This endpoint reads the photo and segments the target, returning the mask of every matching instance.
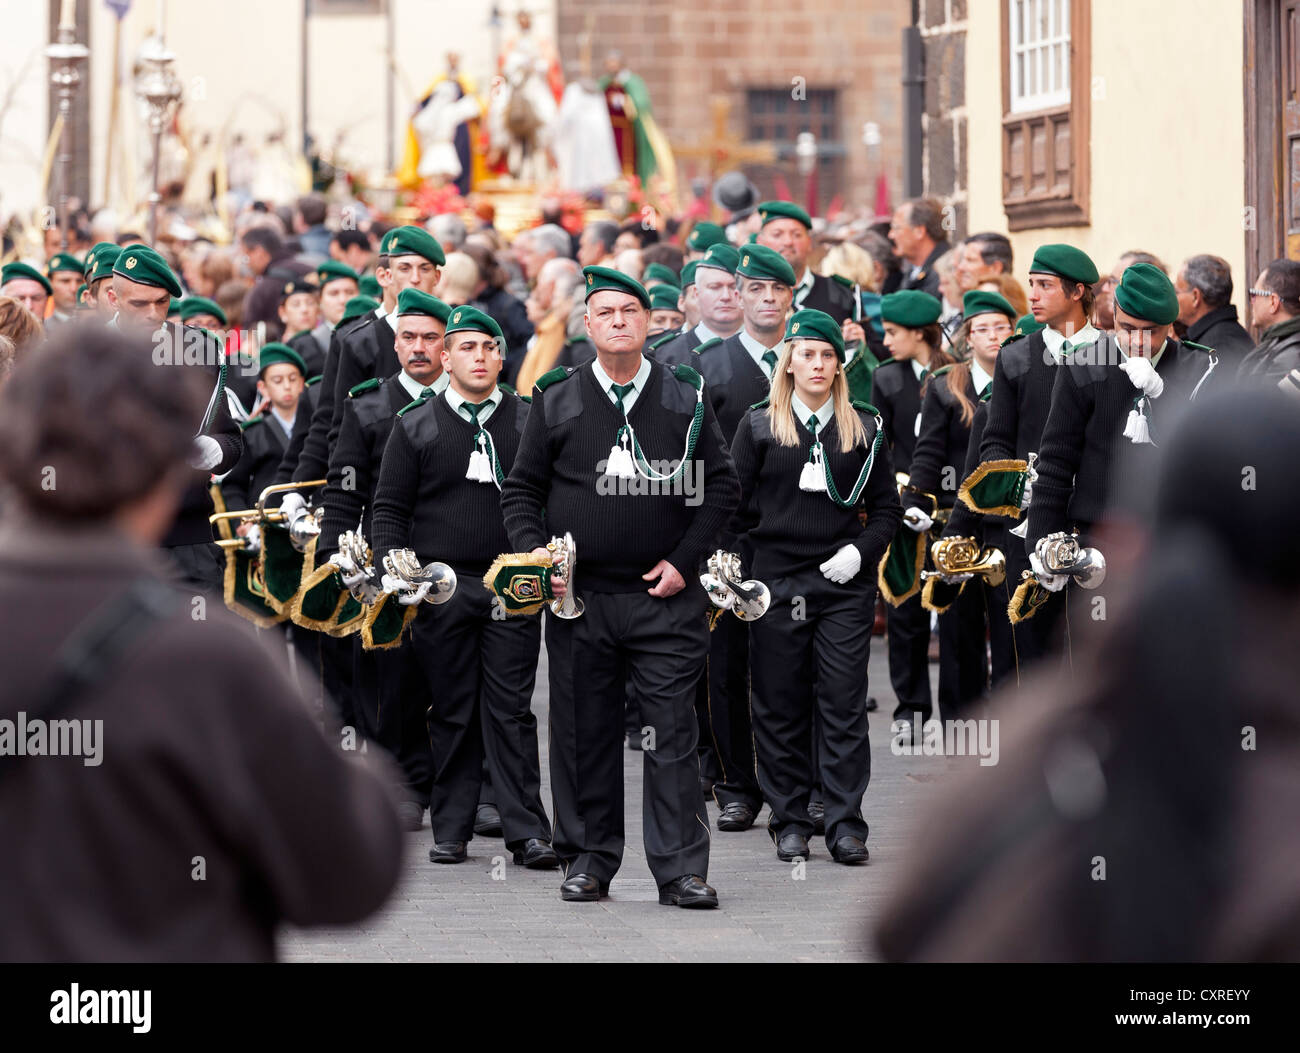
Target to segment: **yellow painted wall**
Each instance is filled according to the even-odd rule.
[[[1244,194],[1243,7],[1234,0],[1181,0],[1174,8],[1165,0],[1092,0],[1091,226],[1042,229],[1012,233],[1017,272],[1022,281],[1036,245],[1065,240],[1087,251],[1105,274],[1123,252],[1135,248],[1155,253],[1174,271],[1187,256],[1207,252],[1226,258],[1233,267],[1234,302],[1244,314],[1245,292],[1256,276],[1244,274]],[[1000,65],[999,0],[970,0],[966,47],[969,170],[969,230],[1008,231],[1001,201],[1001,84],[994,72]]]

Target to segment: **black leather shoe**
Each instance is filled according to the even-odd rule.
[[[809,803],[807,810],[809,818],[814,823],[814,833],[819,835],[824,833],[824,815],[825,811],[824,802],[820,801],[813,801]]]
[[[422,827],[423,821],[423,807],[415,801],[404,800],[399,803],[398,809],[403,829],[409,832],[419,831]]]
[[[513,852],[513,863],[532,869],[555,869],[559,863],[557,855],[550,844],[541,838],[528,838],[521,847]]]
[[[791,861],[797,858],[807,859],[810,853],[808,839],[795,831],[781,836],[777,843],[777,854],[779,859],[785,861]]]
[[[474,833],[487,837],[499,837],[503,834],[501,817],[495,805],[489,803],[478,805],[473,829]]]
[[[864,841],[858,837],[846,835],[837,839],[831,849],[832,856],[836,862],[849,865],[865,863],[869,857],[869,851]]]
[[[660,886],[659,903],[663,905],[673,905],[685,908],[708,909],[718,907],[717,891],[696,875],[684,875]]]
[[[467,857],[467,847],[465,842],[457,841],[449,842],[435,842],[434,846],[428,851],[430,860],[437,863],[454,864],[464,862]]]
[[[869,696],[866,698],[865,707],[866,711],[871,712],[878,710],[878,700],[873,696]]]
[[[562,900],[576,902],[590,902],[597,901],[608,893],[608,883],[601,883],[594,876],[587,874],[576,874],[567,878],[560,886]]]
[[[640,730],[630,729],[626,733],[626,748],[630,751],[642,752],[642,742]]]
[[[717,820],[717,828],[722,831],[742,831],[747,830],[753,825],[755,818],[755,813],[750,807],[742,802],[732,802],[724,805]]]

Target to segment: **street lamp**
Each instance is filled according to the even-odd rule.
[[[182,94],[182,87],[172,68],[176,58],[167,48],[161,36],[151,36],[143,43],[140,54],[141,71],[135,85],[137,96],[148,106],[148,124],[152,139],[152,167],[151,190],[149,197],[149,243],[156,245],[158,206],[161,200],[160,173],[161,137]]]
[[[810,216],[817,214],[817,191],[815,174],[818,158],[818,148],[815,135],[810,131],[804,131],[797,134],[795,148],[796,166],[799,173],[805,180],[806,207]]]
[[[69,145],[72,134],[70,126],[71,103],[81,79],[81,68],[87,60],[89,53],[88,47],[75,41],[75,3],[71,0],[64,0],[57,32],[57,41],[46,48],[45,53],[50,62],[50,77],[57,94],[60,125],[59,188],[58,222],[61,230],[61,249],[66,250],[68,246],[68,224],[67,206],[69,194],[71,153]]]

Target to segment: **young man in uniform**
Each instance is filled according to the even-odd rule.
[[[51,295],[54,300],[54,310],[47,322],[47,329],[72,320],[75,316],[77,304],[77,291],[82,281],[83,271],[83,263],[70,253],[58,252],[49,260],[46,273],[52,288]]]
[[[667,365],[692,364],[691,352],[709,340],[726,338],[735,334],[742,326],[743,318],[735,280],[735,272],[740,253],[729,245],[719,243],[712,246],[705,257],[696,263],[694,289],[700,320],[695,327],[675,337],[654,342],[649,349],[657,361]]]
[[[853,294],[838,282],[812,272],[807,263],[812,250],[811,220],[807,212],[790,202],[768,201],[759,204],[758,209],[762,225],[756,237],[756,243],[775,249],[788,261],[795,274],[794,306],[799,309],[816,309],[828,314],[839,324],[854,317]]]

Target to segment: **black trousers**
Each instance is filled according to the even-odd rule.
[[[940,716],[946,720],[959,716],[981,700],[986,693],[988,681],[988,663],[986,645],[985,606],[981,582],[967,584],[955,602],[937,618],[940,644],[939,693]]]
[[[694,581],[685,590],[663,600],[643,593],[582,593],[585,615],[572,621],[545,616],[550,685],[550,773],[555,810],[555,848],[569,874],[586,873],[608,883],[620,868],[624,849],[623,740],[625,694],[630,689],[635,696],[650,748],[643,751],[643,841],[649,867],[658,885],[690,873],[707,879],[709,834],[696,754],[698,731],[693,701],[708,649],[705,593]]]
[[[990,684],[994,690],[1005,684],[1016,685],[1020,658],[1018,645],[1020,636],[1027,634],[1028,630],[1023,633],[1009,622],[1008,609],[1011,598],[1019,584],[1019,575],[1011,569],[1013,550],[1017,548],[1023,553],[1024,546],[1023,539],[1010,535],[1006,527],[990,523],[985,526],[984,540],[986,545],[1000,550],[1007,559],[1007,575],[1003,583],[995,586],[979,583],[982,591],[989,636]]]
[[[897,702],[893,715],[895,720],[928,720],[932,712],[932,698],[929,671],[930,612],[923,608],[919,594],[911,597],[898,607],[886,604],[887,635],[890,678]]]
[[[332,706],[341,727],[350,727],[356,730],[359,736],[366,737],[356,706],[354,643],[350,638],[338,639],[322,633],[314,633],[319,654],[320,673],[327,704]]]
[[[378,742],[378,701],[381,688],[379,657],[381,652],[364,650],[359,632],[342,639],[351,647],[353,668],[352,677],[352,713],[358,733],[368,741]]]
[[[815,827],[806,810],[816,775],[820,775],[825,811],[825,835],[828,846],[842,836],[868,837],[868,826],[861,813],[861,802],[870,778],[871,757],[865,704],[868,662],[876,592],[872,579],[860,576],[843,585],[831,583],[816,569],[785,577],[764,578],[773,596],[768,614],[750,625],[753,683],[752,706],[759,784],[772,812],[768,828],[774,839],[794,831],[810,837]],[[817,769],[812,762],[814,733],[817,737]]]
[[[375,674],[375,741],[395,759],[402,773],[407,797],[423,807],[431,805],[431,786],[434,765],[425,721],[434,696],[419,657],[409,638],[398,647],[365,652],[373,663]],[[414,624],[418,625],[427,612],[421,611]]]
[[[720,807],[734,802],[746,804],[757,814],[762,805],[762,796],[757,780],[750,704],[749,623],[743,622],[730,612],[723,612],[713,623],[708,659],[708,699],[709,727],[722,777],[714,783],[714,798]]]
[[[224,602],[223,585],[225,562],[221,548],[214,543],[195,544],[162,548],[162,553],[172,561],[176,579],[183,587],[192,587],[217,598],[219,602]]]
[[[493,616],[492,594],[477,584],[483,574],[457,570],[461,585],[444,605],[424,606],[412,624],[412,639],[400,649],[409,652],[431,702],[427,710],[427,740],[432,758],[429,804],[434,841],[471,841],[475,814],[481,796],[485,760],[507,847],[512,848],[529,838],[551,839],[551,826],[541,801],[537,724],[531,705],[540,648],[541,628],[538,618]]]

